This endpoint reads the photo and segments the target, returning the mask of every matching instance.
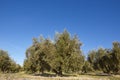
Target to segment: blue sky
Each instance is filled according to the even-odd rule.
[[[25,58],[25,52],[27,48],[31,45],[32,45],[32,38],[35,37],[39,37],[41,33],[43,36],[53,38],[56,31],[61,32],[65,29],[66,29],[72,34],[76,34],[78,35],[80,40],[83,44],[82,49],[86,56],[89,50],[100,48],[98,47],[111,48],[112,46],[112,42],[115,41],[120,41],[120,0],[0,0],[0,49],[4,49],[4,50],[8,51],[9,55],[18,63],[22,65]]]

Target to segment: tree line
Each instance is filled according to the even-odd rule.
[[[87,57],[86,59],[80,48],[81,48],[82,44],[79,39],[77,35],[75,35],[71,36],[69,32],[66,30],[65,30],[61,33],[56,33],[54,39],[55,40],[48,39],[50,38],[45,38],[42,36],[39,37],[41,38],[33,38],[33,43],[26,51],[25,56],[26,54],[26,58],[24,61],[23,68],[25,72],[30,73],[40,73],[44,74],[45,71],[52,72],[56,74],[57,75],[62,76],[64,72],[65,73],[86,73],[92,71],[97,71],[95,70],[101,71],[104,73],[112,74],[116,74],[120,73],[120,43],[118,42],[113,42],[113,46],[112,49],[108,49],[100,48],[97,50],[93,50],[89,52]],[[9,56],[5,51],[1,50],[0,53],[0,71],[5,72],[9,72],[9,71],[13,72],[17,72],[16,70],[20,70],[20,65],[18,69],[18,66]],[[4,58],[3,60],[3,56],[7,56],[7,58]],[[7,64],[12,64],[8,66]],[[3,68],[6,64],[7,66]],[[15,70],[11,70],[14,69],[16,69]]]
[[[9,57],[8,52],[4,51],[5,50],[0,50],[0,72],[7,73],[12,73],[19,72],[21,68],[22,67],[18,64],[16,64],[16,62]]]
[[[104,73],[108,73],[108,74],[112,73],[115,74],[120,73],[120,43],[118,42],[113,42],[113,46],[112,49],[107,49],[99,48],[98,50],[94,50],[90,52],[89,52],[87,61],[88,61],[94,70],[100,70],[104,72]]]

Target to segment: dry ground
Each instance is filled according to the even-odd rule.
[[[56,76],[58,77],[52,76],[47,76],[47,78],[45,74],[45,76],[43,75],[29,75],[22,73],[17,73],[13,74],[0,74],[0,80],[120,80],[120,75],[105,76],[101,75],[102,76],[98,75],[100,76],[96,75],[80,75],[68,76],[60,77]]]

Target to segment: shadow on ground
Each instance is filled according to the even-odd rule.
[[[54,74],[45,73],[41,74],[35,74],[32,76],[38,76],[49,77],[56,77],[56,74]]]
[[[32,76],[37,76],[50,77],[56,77],[57,75],[56,74],[44,73],[42,74],[35,74]],[[61,76],[59,77],[69,77],[74,76],[75,77],[77,75],[69,74],[64,74]]]
[[[100,73],[93,74],[91,73],[86,73],[81,75],[85,75],[96,76],[112,76],[112,74]]]
[[[64,74],[61,76],[59,77],[76,77],[82,75],[95,76],[112,76],[112,74],[100,73],[95,73],[97,74],[93,73],[95,74],[89,73],[86,73],[82,74],[78,74],[80,75],[72,74]],[[41,74],[33,74],[33,76],[37,76],[50,77],[56,77],[58,75],[51,73],[45,73]]]

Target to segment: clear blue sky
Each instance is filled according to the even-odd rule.
[[[64,30],[65,27],[71,34],[76,34],[80,37],[79,38],[83,44],[82,49],[86,56],[89,50],[96,49],[99,47],[110,48],[112,47],[112,42],[115,41],[120,41],[120,0],[0,0],[0,49],[3,49],[8,51],[10,56],[18,63],[22,65],[25,58],[25,52],[27,48],[31,45],[32,45],[32,39],[33,37],[37,37],[41,34],[46,37],[50,37],[53,38],[56,31],[60,32]]]

